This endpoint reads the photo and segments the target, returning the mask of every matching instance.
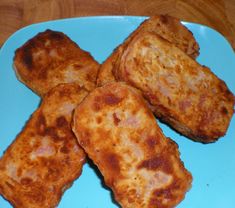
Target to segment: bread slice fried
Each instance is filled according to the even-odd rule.
[[[78,144],[70,125],[72,117],[72,112],[76,105],[89,93],[75,84],[61,84],[49,91],[45,96],[39,108],[34,112],[22,131],[16,138],[14,142],[8,147],[0,161],[0,194],[4,197],[16,208],[53,208],[57,206],[64,191],[71,186],[74,180],[80,176],[85,159],[85,153]]]
[[[105,183],[112,189],[115,198],[122,208],[154,208],[158,207],[170,208],[174,207],[184,198],[186,191],[190,188],[192,179],[191,175],[185,168],[180,159],[178,148],[174,142],[163,135],[162,131],[157,124],[154,116],[140,93],[135,89],[123,83],[115,82],[111,82],[92,91],[75,110],[73,119],[72,128],[80,144],[88,155],[98,167],[104,177]]]
[[[168,15],[157,15],[151,17],[143,22],[124,42],[124,43],[117,47],[114,51],[100,67],[97,80],[97,85],[100,86],[111,81],[115,81],[115,77],[113,76],[112,71],[116,62],[118,62],[121,55],[131,40],[137,35],[146,32],[152,32],[157,34],[172,43],[190,56],[195,59],[199,54],[199,46],[192,34],[180,21],[179,19],[172,17]]]
[[[31,39],[27,41],[24,45],[17,49],[15,53],[14,64],[15,71],[18,78],[21,81],[39,95],[42,96],[52,88],[61,83],[66,83],[77,82],[80,86],[84,86],[91,91],[95,86],[99,65],[88,52],[83,50],[74,42],[71,39],[61,32],[47,30],[38,34]]]
[[[219,137],[223,136],[226,132],[233,114],[234,100],[234,96],[229,90],[225,83],[212,73],[210,69],[199,64],[180,49],[158,35],[152,33],[138,34],[128,46],[123,53],[120,61],[120,65],[115,67],[115,77],[119,80],[126,82],[142,91],[145,98],[149,101],[156,116],[168,124],[182,134],[196,141],[207,143],[216,141]]]

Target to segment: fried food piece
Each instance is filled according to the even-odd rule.
[[[191,186],[191,175],[185,168],[180,159],[178,148],[176,143],[165,137],[156,122],[155,118],[140,93],[135,89],[123,83],[113,82],[98,88],[91,92],[75,110],[74,116],[72,124],[72,128],[80,144],[88,155],[98,167],[104,177],[105,183],[111,188],[118,203],[124,208],[168,208],[175,207],[184,197],[186,192]]]
[[[233,114],[234,101],[234,97],[227,87],[225,83],[221,80],[206,67],[202,66],[178,48],[156,34],[150,33],[146,33],[135,37],[126,49],[121,58],[120,65],[115,70],[115,77],[119,80],[126,82],[142,91],[143,95],[151,105],[156,116],[168,124],[182,134],[196,141],[207,143],[216,141],[219,137],[223,136],[226,132]]]
[[[63,33],[50,30],[47,30],[36,35],[36,36],[29,40],[22,46],[16,50],[14,61],[15,71],[18,79],[39,95],[42,96],[52,88],[61,83],[68,83],[75,82],[82,86],[84,86],[91,91],[95,86],[99,65],[88,52],[83,51],[79,46]]]
[[[57,206],[64,191],[72,185],[73,181],[80,176],[85,159],[85,153],[78,144],[70,126],[72,117],[72,112],[76,105],[89,93],[75,84],[61,84],[54,88],[46,94],[39,108],[34,112],[21,133],[17,136],[15,140],[8,148],[0,160],[0,194],[4,197],[16,208],[53,208]]]
[[[113,76],[112,71],[116,62],[118,62],[120,57],[124,50],[132,39],[137,35],[146,32],[153,32],[159,35],[175,45],[186,53],[193,58],[196,58],[199,54],[199,46],[192,34],[180,21],[179,19],[172,17],[168,15],[161,15],[157,16],[153,16],[146,20],[126,39],[124,43],[119,46],[114,51],[100,67],[97,80],[97,86],[101,86],[111,81],[115,81],[115,77]]]

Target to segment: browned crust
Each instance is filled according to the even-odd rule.
[[[161,130],[158,126],[154,117],[147,105],[140,92],[133,88],[123,83],[115,82],[111,82],[101,87],[97,88],[88,95],[76,109],[73,120],[72,128],[80,144],[88,155],[98,167],[104,177],[105,182],[112,190],[117,201],[122,207],[129,208],[137,207],[146,208],[173,208],[183,199],[186,192],[191,187],[192,176],[185,168],[179,157],[178,146],[172,141],[164,136]]]
[[[74,42],[68,37],[64,33],[50,30],[48,30],[39,33],[29,40],[22,46],[15,51],[14,66],[16,74],[19,80],[25,84],[35,92],[41,96],[42,96],[52,88],[61,83],[68,83],[75,82],[81,86],[84,86],[91,91],[95,86],[96,78],[99,65],[88,52],[83,50]]]
[[[100,66],[97,80],[97,86],[101,86],[111,81],[116,81],[112,73],[115,64],[119,59],[124,49],[136,35],[140,34],[144,32],[152,32],[157,34],[164,38],[175,45],[186,53],[190,56],[195,59],[199,54],[199,46],[192,34],[180,21],[179,19],[172,17],[168,15],[157,15],[151,17],[140,24],[140,25],[124,42],[124,43],[117,47],[112,54],[108,57],[104,63]]]
[[[72,117],[72,112],[75,106],[89,93],[75,84],[63,84],[54,88],[46,94],[39,108],[34,112],[22,131],[16,138],[14,142],[10,145],[0,160],[0,194],[4,196],[15,208],[51,208],[57,206],[64,191],[71,186],[74,180],[80,176],[85,159],[85,154],[78,144],[71,129],[70,125]]]
[[[207,143],[216,141],[220,137],[225,135],[233,114],[234,101],[234,97],[224,82],[211,72],[209,68],[202,66],[171,43],[154,33],[138,34],[127,47],[114,71],[116,79],[124,81],[141,90],[144,96],[150,104],[156,116],[168,124],[182,134],[196,141]]]

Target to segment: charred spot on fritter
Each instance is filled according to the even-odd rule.
[[[77,69],[79,69],[83,67],[84,65],[81,63],[77,63],[73,64],[73,67]]]
[[[169,206],[164,206],[164,204],[162,203],[164,200],[168,200],[172,201],[176,200],[177,196],[175,195],[174,194],[175,190],[176,190],[180,189],[180,185],[178,180],[177,180],[173,182],[167,187],[165,187],[163,188],[157,189],[153,192],[153,196],[150,201],[150,205],[159,205],[161,205],[157,207],[164,208]],[[160,201],[160,204],[159,203]]]
[[[113,121],[116,126],[118,125],[121,120],[120,117],[119,119],[116,113],[111,114],[113,115]]]
[[[21,179],[20,182],[22,185],[29,185],[33,182],[31,178],[27,177],[25,177]]]
[[[61,170],[58,168],[61,167],[61,161],[60,161],[53,159],[45,158],[41,158],[41,160],[43,164],[44,168],[45,166],[47,170],[45,177],[45,179],[52,181],[55,181],[61,179],[59,178],[61,175]]]
[[[59,142],[61,141],[68,140],[72,137],[73,137],[72,129],[71,131],[69,127],[70,126],[58,127],[54,126],[50,126],[45,129],[44,135],[50,136],[52,138],[54,142]]]
[[[227,108],[223,107],[221,109],[221,113],[225,115],[229,114],[228,113],[228,112]]]
[[[85,77],[86,81],[94,80],[95,82],[95,78],[93,74],[86,74],[86,79]]]
[[[95,96],[94,98],[93,105],[93,109],[96,111],[102,110],[101,109],[104,105],[108,105],[112,106],[117,104],[121,102],[123,98],[117,97],[115,94],[111,93],[107,93],[101,96]]]
[[[41,112],[38,116],[35,127],[37,128],[37,133],[40,135],[44,135],[45,133],[46,125],[46,121],[45,117]]]
[[[64,35],[60,32],[58,32],[52,31],[48,29],[48,30],[45,31],[48,33],[48,37],[53,40],[60,41],[65,39]]]
[[[150,170],[155,170],[160,169],[167,173],[169,173],[173,170],[170,169],[172,169],[171,165],[166,156],[162,155],[160,156],[156,156],[149,159],[145,160],[139,164],[137,168],[139,169],[144,168]]]
[[[103,117],[100,116],[96,117],[96,121],[98,125],[99,124],[102,122],[102,118]]]
[[[14,186],[13,185],[6,181],[5,183],[9,188],[14,190]]]
[[[69,152],[73,152],[74,146],[78,144],[76,139],[73,138],[75,137],[71,134],[72,135],[67,135],[67,139],[66,137],[67,140],[64,140],[63,146],[61,147],[60,152],[64,153],[65,154],[69,154]]]
[[[167,199],[171,200],[171,196],[172,194],[169,189],[159,189],[161,190],[157,190],[154,192],[154,196],[150,199],[149,205],[152,206],[150,207],[155,206],[159,208],[167,208],[169,207],[167,203],[166,204],[165,206],[162,202],[163,201]]]
[[[164,24],[168,24],[168,20],[167,16],[164,15],[160,15],[160,21]]]
[[[25,47],[23,47],[22,61],[28,70],[31,70],[33,67],[33,59],[31,51],[31,48],[34,46],[28,45]]]
[[[229,89],[227,89],[225,95],[226,93],[226,97],[228,101],[233,102],[233,105],[235,105],[235,96],[231,93]]]
[[[158,143],[158,138],[157,138],[153,136],[149,136],[146,140],[146,142],[149,148],[154,149],[159,142]]]
[[[0,191],[3,191],[4,190],[3,186],[0,185]]]
[[[61,149],[60,147],[60,152],[66,154],[67,154],[71,151],[70,150],[65,144]]]
[[[111,175],[116,175],[116,176],[120,174],[120,168],[118,155],[115,154],[111,152],[105,152],[107,153],[103,153],[104,164],[107,168],[107,170],[111,171]]]
[[[65,117],[63,116],[61,116],[57,118],[56,121],[56,125],[58,128],[63,127],[68,127],[69,126],[67,121]]]
[[[56,128],[54,127],[47,127],[45,130],[45,135],[49,136],[53,138],[57,138],[58,137]]]
[[[107,94],[106,93],[103,97],[104,103],[108,105],[115,105],[121,102],[122,100],[122,98],[118,97],[115,95],[111,93]]]
[[[96,96],[94,99],[93,105],[92,106],[95,111],[99,111],[101,108],[102,107],[101,98],[100,96]]]
[[[227,87],[224,81],[220,81],[222,82],[218,82],[218,87],[221,92],[225,92],[229,91],[227,88]],[[230,92],[229,93],[230,95]]]

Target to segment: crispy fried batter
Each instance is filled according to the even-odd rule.
[[[83,50],[74,42],[61,32],[58,32],[50,30],[46,30],[45,32],[41,32],[31,39],[27,41],[24,45],[17,49],[15,53],[14,64],[17,78],[38,94],[42,96],[52,88],[61,83],[68,83],[75,82],[82,86],[84,86],[91,91],[95,86],[96,78],[99,65],[88,52]]]
[[[221,80],[206,67],[202,66],[182,51],[158,35],[151,33],[144,33],[146,34],[137,35],[128,46],[122,56],[120,61],[120,65],[115,67],[115,75],[118,80],[126,81],[126,82],[142,91],[144,96],[152,106],[157,117],[161,119],[183,134],[194,140],[206,143],[215,141],[226,133],[228,127],[233,113],[234,101],[234,97],[227,87],[225,83]]]
[[[70,126],[72,117],[72,112],[75,106],[89,93],[75,84],[61,84],[54,88],[46,94],[39,108],[34,112],[21,133],[17,137],[15,141],[10,146],[0,160],[0,193],[16,208],[53,208],[57,206],[64,191],[71,186],[73,181],[80,176],[85,159],[85,153],[78,144]]]
[[[183,199],[186,191],[190,188],[192,178],[190,173],[185,169],[183,164],[180,159],[177,145],[172,141],[164,136],[161,130],[158,126],[154,117],[140,93],[135,89],[123,83],[113,82],[96,89],[87,96],[83,101],[75,110],[72,126],[72,128],[80,144],[88,155],[98,167],[104,177],[105,183],[113,190],[115,198],[123,208],[172,208]]]
[[[116,62],[118,62],[121,55],[123,51],[129,43],[135,36],[144,32],[153,32],[159,35],[175,45],[186,53],[193,58],[196,58],[199,54],[199,46],[194,38],[192,33],[181,23],[179,19],[172,17],[168,15],[161,15],[157,16],[153,16],[146,20],[126,39],[124,43],[119,46],[114,51],[108,58],[100,67],[97,80],[97,85],[100,86],[111,81],[116,81],[112,73],[112,70]]]

